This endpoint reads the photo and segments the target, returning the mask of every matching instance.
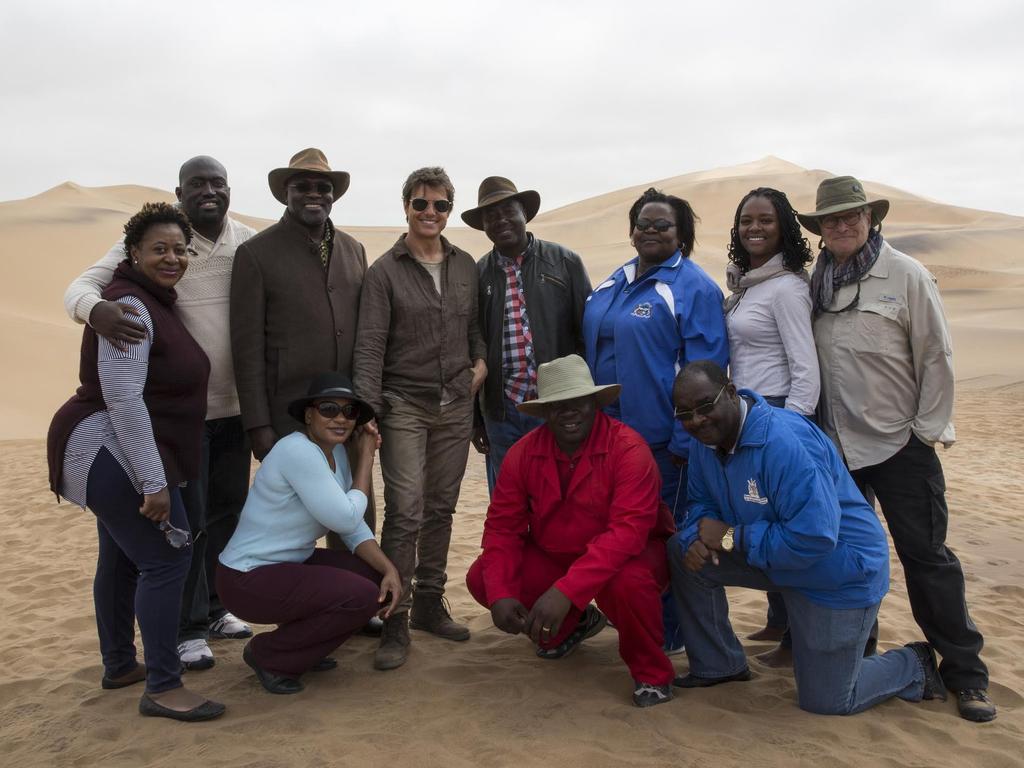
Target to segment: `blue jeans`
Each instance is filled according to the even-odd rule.
[[[544,424],[544,420],[520,413],[513,402],[503,397],[504,410],[504,420],[493,420],[484,413],[484,422],[489,444],[489,451],[486,457],[486,467],[489,492],[493,493],[500,467],[510,447],[527,433]]]
[[[793,645],[794,671],[799,707],[812,713],[844,715],[858,713],[892,697],[919,702],[923,693],[924,671],[914,651],[906,647],[864,658],[863,651],[878,612],[879,603],[866,608],[838,609],[817,604],[796,590],[777,586],[762,571],[747,564],[742,553],[720,553],[718,566],[707,564],[698,574],[687,571],[683,565],[685,554],[676,535],[668,544],[673,593],[677,605],[692,675],[703,678],[718,678],[737,674],[747,668],[746,656],[730,624],[725,585],[781,592],[787,606]]]
[[[687,490],[688,474],[687,465],[678,466],[674,463],[667,445],[651,446],[652,453],[658,466],[662,481],[662,501],[670,508],[677,531],[683,527],[687,506]],[[674,601],[670,591],[665,593],[662,598],[663,620],[665,636],[664,645],[666,650],[679,649],[684,643]]]
[[[143,500],[118,462],[105,448],[100,448],[90,469],[87,484],[87,506],[97,518],[99,548],[94,586],[95,613],[104,668],[107,677],[119,677],[136,666],[135,623],[137,618],[143,641],[147,692],[157,693],[180,687],[181,666],[177,650],[177,634],[182,590],[191,559],[191,548],[174,549],[154,522],[138,514]],[[170,523],[181,530],[189,528],[178,488],[170,488]]]

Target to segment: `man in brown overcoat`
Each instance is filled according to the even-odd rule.
[[[310,380],[317,374],[334,370],[350,376],[361,292],[367,261],[364,246],[334,226],[329,217],[333,203],[347,191],[350,179],[348,172],[331,170],[323,151],[311,147],[294,154],[288,166],[270,171],[268,179],[272,194],[287,207],[280,221],[248,240],[236,251],[231,284],[230,316],[232,352],[243,426],[249,435],[255,457],[262,461],[278,439],[302,426],[287,414],[288,403],[305,395]],[[372,530],[375,526],[375,507],[372,493],[365,517]],[[332,548],[341,544],[329,536]]]

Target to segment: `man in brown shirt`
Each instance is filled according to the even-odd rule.
[[[380,544],[403,578],[403,601],[387,621],[374,662],[378,669],[396,668],[407,660],[410,626],[453,640],[468,640],[469,628],[454,622],[445,608],[443,598],[452,521],[465,468],[473,420],[473,398],[486,376],[486,349],[478,327],[477,268],[471,256],[441,237],[455,193],[448,177],[441,168],[424,168],[411,174],[402,191],[409,231],[368,269],[364,282],[354,366],[355,391],[377,410],[382,439],[380,454],[386,504]]]

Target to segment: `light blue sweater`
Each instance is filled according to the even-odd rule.
[[[359,490],[351,490],[352,480],[350,468],[344,446],[338,445],[333,449],[336,471],[332,473],[323,451],[302,432],[295,432],[279,440],[268,454],[257,472],[233,536],[218,558],[221,563],[234,570],[246,572],[261,566],[282,563],[302,563],[312,555],[316,541],[330,530],[337,532],[351,552],[363,542],[375,538],[363,519],[367,503],[367,496]]]

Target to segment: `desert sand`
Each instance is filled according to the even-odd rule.
[[[953,332],[958,381],[956,446],[943,453],[950,508],[949,542],[964,563],[971,614],[984,634],[998,720],[979,726],[958,719],[954,701],[913,704],[892,700],[854,718],[824,718],[797,709],[792,674],[753,663],[754,681],[682,693],[670,704],[643,711],[630,706],[631,681],[616,652],[616,631],[608,628],[562,662],[537,660],[526,639],[501,634],[468,595],[462,579],[478,550],[487,497],[482,458],[471,453],[457,516],[449,566],[452,612],[474,630],[471,641],[455,645],[415,631],[410,661],[399,670],[381,674],[370,667],[375,641],[358,636],[338,651],[339,669],[306,677],[307,691],[291,698],[266,695],[242,661],[240,641],[214,641],[215,668],[187,676],[188,685],[228,704],[228,715],[215,722],[190,726],[142,718],[134,712],[141,688],[103,692],[91,598],[96,543],[93,516],[65,503],[57,506],[47,489],[43,437],[52,412],[74,390],[81,330],[65,316],[60,298],[69,280],[108,250],[128,216],[146,200],[173,199],[167,191],[133,186],[85,188],[69,182],[31,198],[0,203],[0,257],[8,270],[0,288],[0,392],[0,524],[4,541],[0,573],[0,669],[0,746],[6,765],[89,766],[214,764],[238,766],[375,765],[413,766],[828,765],[843,766],[1024,765],[1024,539],[1020,469],[1024,454],[1024,269],[1020,265],[1024,218],[948,206],[865,179],[869,196],[886,196],[893,204],[883,230],[893,244],[919,258],[938,278]],[[815,187],[830,171],[804,169],[771,156],[757,162],[651,182],[691,201],[702,220],[694,259],[723,284],[725,251],[735,205],[745,192],[760,185],[784,189],[799,210],[812,209]],[[626,241],[626,211],[644,184],[541,213],[530,227],[538,236],[564,243],[583,255],[595,284],[633,254]],[[900,565],[893,555],[892,588],[881,609],[883,649],[921,638],[909,609]],[[765,604],[762,595],[739,589],[730,592],[734,625],[741,636],[762,626]],[[378,255],[401,230],[347,226],[343,200],[335,205],[334,220]],[[483,234],[450,226],[448,238],[476,255],[487,249]],[[750,654],[768,649],[767,644],[747,643]],[[686,656],[674,657],[678,671],[686,671]],[[239,216],[259,228],[270,222]]]

